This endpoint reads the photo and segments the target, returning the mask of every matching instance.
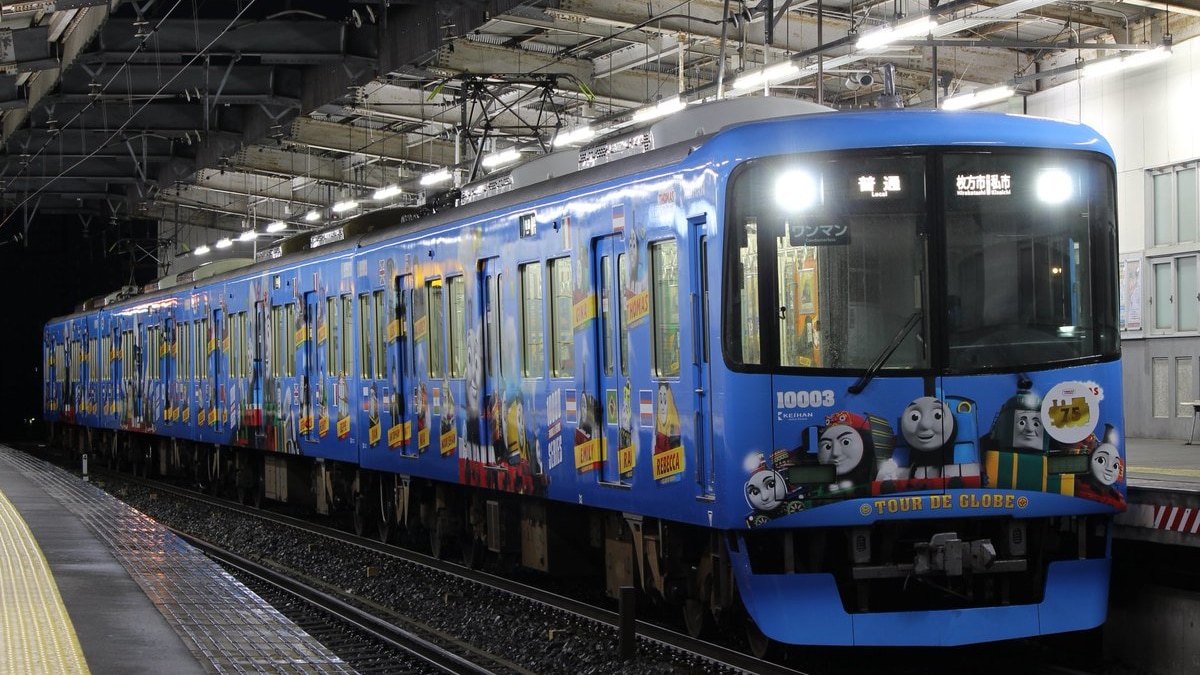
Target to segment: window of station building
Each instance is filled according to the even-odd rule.
[[[465,373],[466,353],[465,322],[466,318],[464,278],[460,275],[446,279],[447,290],[448,316],[449,378],[463,378]]]
[[[550,363],[551,377],[567,377],[573,374],[574,341],[573,321],[573,297],[570,258],[565,257],[550,260],[548,264],[551,283],[551,302],[550,329],[553,342]]]
[[[1192,162],[1180,165],[1151,170],[1149,174],[1152,215],[1150,219],[1150,241],[1156,246],[1196,243],[1200,240],[1198,196],[1199,192],[1197,162]]]
[[[428,329],[429,333],[428,368],[429,376],[433,378],[441,378],[444,373],[444,340],[445,322],[443,299],[444,290],[442,279],[434,279],[426,282],[426,290],[428,313]]]
[[[359,294],[359,353],[360,377],[364,379],[370,379],[374,377],[375,360],[376,356],[373,343],[375,334],[374,330],[375,320],[373,314],[373,308],[371,304],[371,297],[368,293]]]
[[[387,311],[385,294],[383,290],[375,290],[372,295],[374,308],[375,323],[374,354],[375,371],[374,378],[379,379],[385,378],[387,373],[386,360],[386,350],[388,342],[389,324],[394,318],[394,314],[390,316]]]
[[[679,285],[677,244],[673,239],[651,243],[649,247],[652,281],[651,306],[653,334],[654,373],[659,377],[674,377],[680,374],[679,316]]]
[[[538,262],[521,265],[519,271],[521,286],[521,327],[523,347],[523,357],[522,374],[528,377],[542,376],[545,353],[543,309],[543,287],[541,267]]]
[[[341,317],[341,328],[342,338],[341,342],[339,375],[350,375],[353,371],[353,349],[351,337],[353,333],[353,308],[351,295],[347,294],[342,296]]]
[[[1151,308],[1153,333],[1192,332],[1200,330],[1200,300],[1196,299],[1199,290],[1197,255],[1193,254],[1149,258],[1152,277],[1149,299]]]

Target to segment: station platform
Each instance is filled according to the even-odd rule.
[[[0,672],[9,675],[85,675],[116,672],[124,675],[225,673],[348,674],[355,670],[195,549],[168,530],[77,476],[0,444],[0,623],[6,635],[0,646]]]
[[[1128,490],[1128,510],[1115,518],[1114,536],[1120,538],[1194,547],[1200,547],[1200,446],[1176,439],[1127,438],[1125,446],[1126,454],[1126,478]]]

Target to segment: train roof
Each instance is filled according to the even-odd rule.
[[[226,264],[216,261],[176,275],[173,281],[156,280],[144,288],[127,287],[80,305],[76,312],[137,300],[150,300],[175,288],[205,278],[214,281],[236,278],[273,266],[280,257],[296,263],[312,258],[378,245],[402,232],[429,231],[455,221],[474,219],[492,212],[648,170],[672,165],[695,153],[703,153],[708,140],[722,132],[747,154],[922,145],[954,145],[996,147],[1036,144],[1051,148],[1088,149],[1112,156],[1112,148],[1100,134],[1084,124],[1062,120],[978,111],[907,110],[871,110],[844,112],[806,101],[765,97],[726,99],[689,107],[665,119],[576,148],[544,155],[462,187],[457,206],[390,209],[369,213],[319,231],[302,233],[265,249],[255,259]],[[769,125],[802,116],[809,121],[802,138],[790,138],[743,127],[746,123],[757,122]],[[954,141],[947,141],[947,128],[953,128]],[[206,273],[194,273],[212,264]],[[139,289],[149,296],[137,296]]]

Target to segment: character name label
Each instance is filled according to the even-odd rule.
[[[1010,493],[1001,493],[986,492],[978,493],[919,495],[900,496],[874,499],[860,506],[860,513],[865,516],[873,514],[894,514],[953,509],[972,509],[976,508],[993,509],[1025,509],[1028,505],[1028,498]]]

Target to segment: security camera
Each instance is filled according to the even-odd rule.
[[[845,81],[845,87],[851,91],[855,91],[863,87],[871,86],[875,81],[872,74],[868,72],[850,74]]]

